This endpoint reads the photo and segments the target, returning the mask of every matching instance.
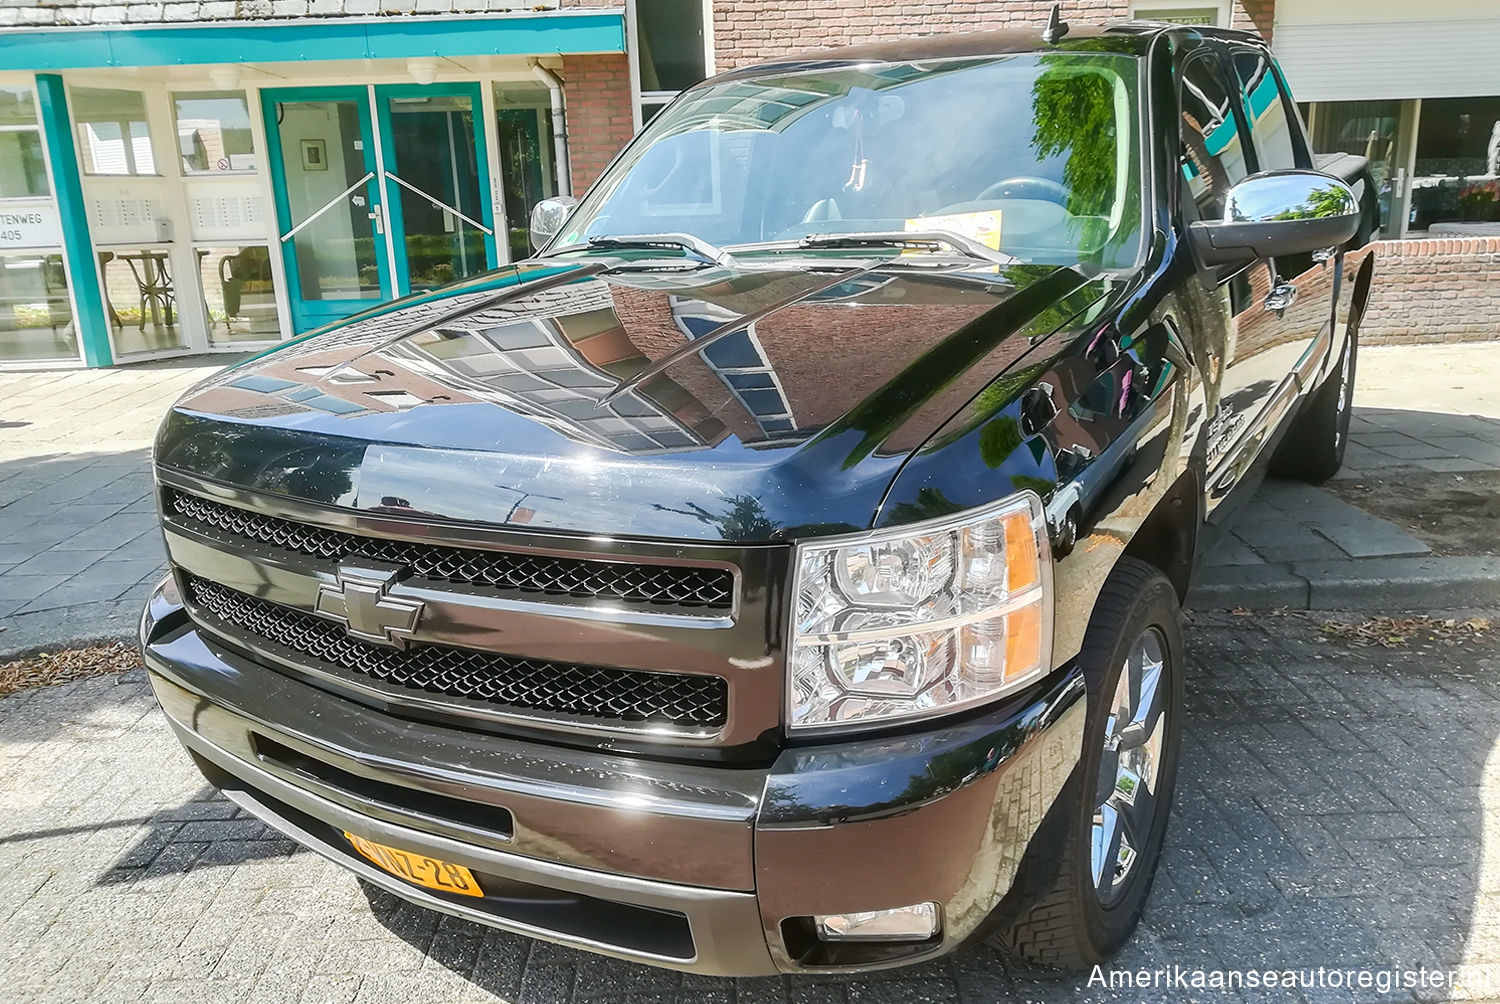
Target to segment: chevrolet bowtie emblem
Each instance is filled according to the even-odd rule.
[[[402,572],[400,568],[346,564],[339,565],[336,584],[320,584],[314,610],[318,615],[342,624],[350,637],[381,645],[402,648],[413,633],[424,609],[424,602],[391,596],[387,593]]]

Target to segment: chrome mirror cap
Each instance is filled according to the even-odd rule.
[[[1224,223],[1264,223],[1358,216],[1358,202],[1352,189],[1340,179],[1310,171],[1284,170],[1260,173],[1247,178],[1231,189],[1226,200]]]
[[[530,219],[530,243],[534,251],[539,251],[559,233],[580,200],[570,196],[560,196],[539,201],[532,209]]]
[[[1194,222],[1189,229],[1190,239],[1202,264],[1211,266],[1242,264],[1255,259],[1336,249],[1350,241],[1358,231],[1361,218],[1360,202],[1349,185],[1331,176],[1306,170],[1280,170],[1251,175],[1228,192],[1223,220]]]

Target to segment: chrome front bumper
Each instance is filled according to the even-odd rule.
[[[1024,852],[1077,762],[1085,713],[1079,674],[1061,671],[1046,692],[979,718],[919,735],[785,750],[770,767],[674,764],[560,747],[404,720],[364,707],[263,666],[197,629],[168,592],[156,591],[142,621],[142,644],[153,689],[176,734],[214,784],[269,824],[376,885],[415,903],[491,926],[623,959],[705,974],[735,976],[859,970],[906,964],[949,952],[976,934],[1010,887]],[[942,934],[919,945],[850,950],[809,941],[811,915],[899,907],[928,900],[941,906]],[[344,831],[468,868],[491,895],[478,899],[426,890],[380,870],[351,849]]]

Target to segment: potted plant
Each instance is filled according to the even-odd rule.
[[[1483,222],[1497,220],[1497,209],[1500,209],[1500,179],[1475,184],[1463,189],[1459,194],[1459,201],[1465,222]]]

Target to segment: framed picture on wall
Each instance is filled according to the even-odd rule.
[[[323,171],[328,169],[326,150],[326,141],[322,139],[301,139],[300,144],[301,165],[304,171]]]

